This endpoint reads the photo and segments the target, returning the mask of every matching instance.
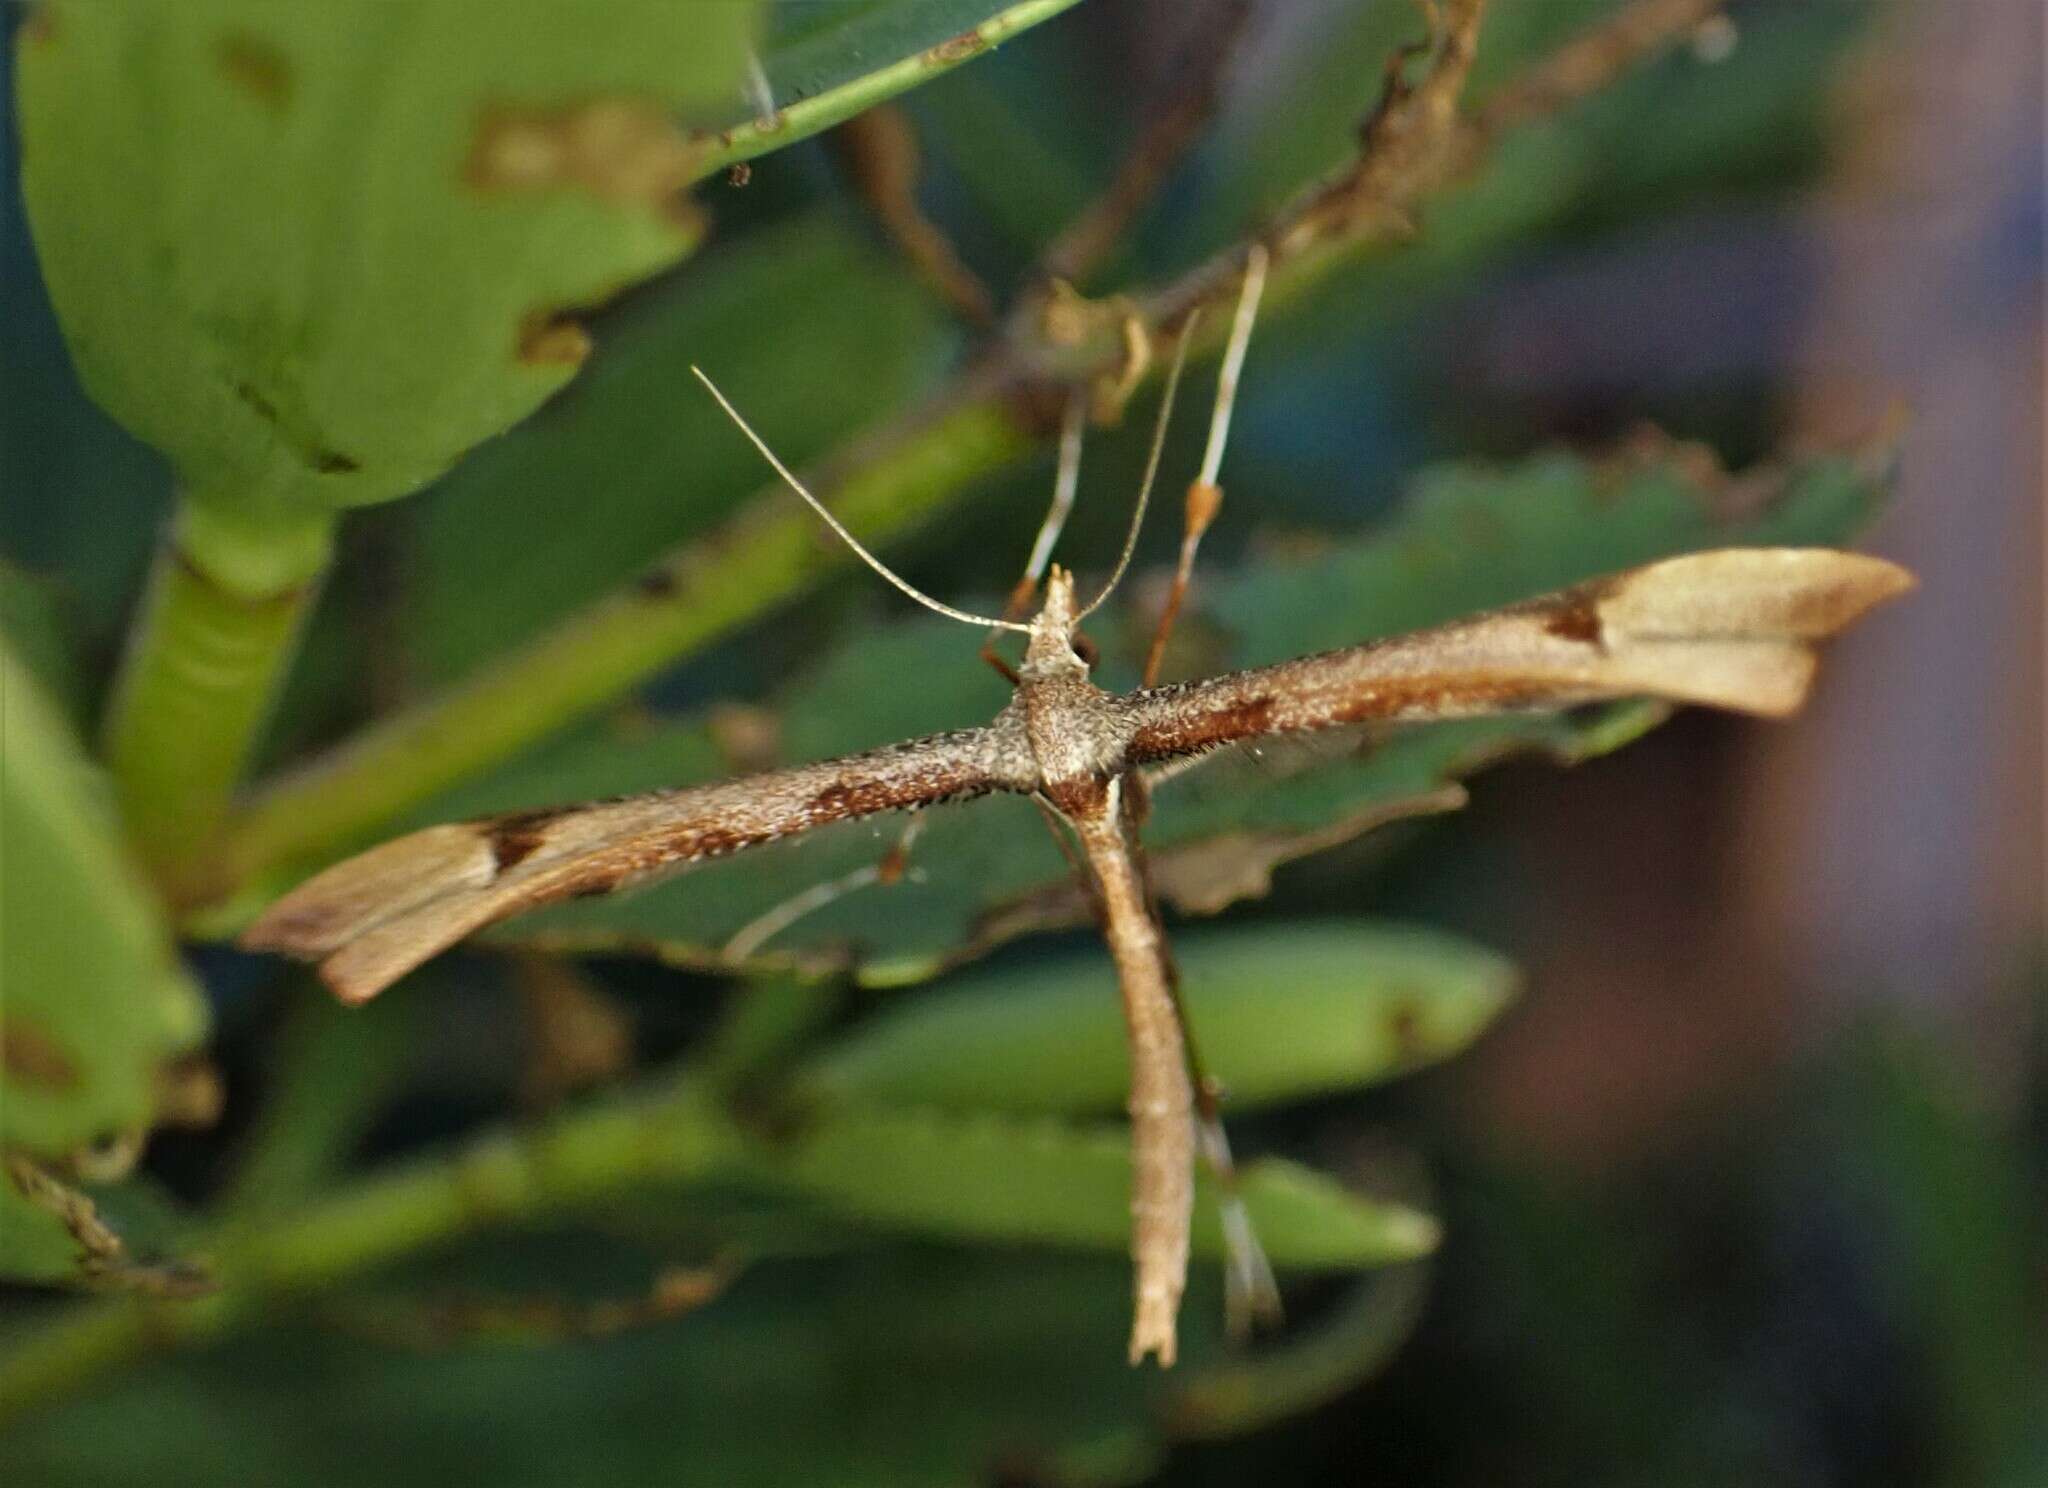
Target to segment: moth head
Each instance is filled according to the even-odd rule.
[[[1047,574],[1044,603],[1032,623],[1021,675],[1032,680],[1063,676],[1085,677],[1091,666],[1076,647],[1077,610],[1072,573],[1054,564]]]

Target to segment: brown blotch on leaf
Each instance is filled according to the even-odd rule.
[[[466,184],[486,193],[555,190],[578,191],[610,204],[648,208],[692,229],[697,224],[694,209],[679,195],[696,177],[705,152],[673,124],[665,108],[654,100],[598,97],[556,108],[493,106],[483,111],[461,172]]]
[[[157,1125],[193,1128],[211,1127],[217,1123],[225,1104],[225,1088],[218,1069],[202,1056],[193,1056],[168,1062],[157,1070],[154,1081],[154,1111]]]
[[[951,65],[966,61],[988,49],[989,43],[979,28],[971,28],[929,48],[923,55],[926,61],[939,65]]]
[[[525,366],[580,366],[592,351],[592,340],[586,329],[576,320],[547,311],[535,310],[522,317],[517,342],[517,360]]]
[[[35,7],[21,25],[18,34],[23,46],[35,46],[46,45],[55,39],[56,26],[52,8],[49,4],[43,4]]]
[[[0,1072],[10,1084],[39,1087],[50,1091],[63,1092],[74,1089],[79,1081],[79,1071],[72,1059],[57,1043],[17,1017],[0,1023]]]
[[[735,162],[727,170],[727,184],[734,188],[743,188],[751,182],[752,168],[749,162]]]
[[[216,59],[222,73],[230,83],[274,114],[282,114],[291,103],[295,82],[291,65],[283,53],[262,39],[245,32],[234,32],[222,38],[216,48]]]
[[[1422,1056],[1420,1020],[1418,1011],[1413,1005],[1403,1003],[1393,1008],[1388,1015],[1387,1029],[1398,1057],[1405,1061],[1413,1061]]]
[[[660,566],[645,571],[635,582],[634,589],[640,597],[653,601],[661,601],[673,597],[679,586],[678,576],[668,566]]]
[[[280,438],[297,451],[309,467],[322,474],[352,473],[360,469],[360,461],[306,437],[303,431],[290,428],[278,408],[261,389],[246,380],[233,384],[233,393],[260,418],[273,427]]]

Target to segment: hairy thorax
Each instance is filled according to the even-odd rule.
[[[1084,677],[1060,677],[1029,681],[1020,693],[1026,733],[1046,794],[1065,809],[1064,796],[1078,792],[1089,797],[1099,793],[1107,780],[1124,769],[1129,729],[1113,704],[1113,698]]]

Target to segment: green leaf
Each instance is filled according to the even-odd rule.
[[[206,507],[220,548],[250,529],[270,544],[294,516],[404,495],[527,413],[575,373],[588,341],[562,318],[678,261],[698,239],[699,216],[677,197],[703,162],[679,121],[732,108],[756,14],[751,3],[669,6],[614,0],[276,6],[260,0],[190,0],[190,4],[51,5],[21,32],[18,65],[25,196],[50,292],[86,386],[121,422],[170,455],[190,496]]]
[[[167,928],[125,858],[95,775],[52,702],[10,647],[0,646],[0,894],[0,1148],[59,1163],[77,1149],[150,1126],[163,1065],[201,1040],[206,1022],[204,1003],[176,957]],[[0,1274],[53,1278],[68,1273],[76,1250],[51,1215],[27,1207],[11,1186],[0,1180]]]
[[[1083,1128],[1050,1118],[853,1109],[818,1113],[791,1139],[761,1141],[732,1174],[736,1181],[775,1194],[802,1197],[834,1216],[908,1234],[991,1242],[1023,1242],[1126,1253],[1130,1243],[1130,1134],[1121,1125]],[[1281,1269],[1344,1270],[1414,1259],[1432,1250],[1439,1234],[1435,1219],[1400,1204],[1366,1199],[1319,1173],[1280,1159],[1260,1159],[1240,1169],[1241,1193],[1272,1263]],[[1224,1254],[1216,1207],[1205,1178],[1199,1182],[1193,1245],[1197,1255],[1214,1260]]]
[[[1379,538],[1336,545],[1310,560],[1266,561],[1199,586],[1188,629],[1210,638],[1193,671],[1212,672],[1361,641],[1457,616],[1676,552],[1735,543],[1829,543],[1847,540],[1874,512],[1888,475],[1846,459],[1825,458],[1732,481],[1704,474],[1682,449],[1605,465],[1549,454],[1504,467],[1454,466],[1427,475],[1399,521]],[[1403,729],[1329,758],[1318,748],[1204,765],[1162,785],[1146,835],[1156,875],[1169,904],[1204,914],[1265,890],[1274,865],[1347,839],[1391,817],[1456,805],[1446,785],[1516,752],[1576,761],[1626,742],[1663,715],[1658,708],[1628,704],[1561,715],[1512,716]],[[1029,802],[998,796],[927,812],[904,882],[858,887],[808,914],[765,944],[767,956],[815,964],[853,963],[864,980],[879,985],[921,978],[1031,928],[1087,922],[1090,911]],[[718,965],[731,937],[792,897],[871,867],[903,830],[896,820],[837,827],[706,867],[633,895],[592,899],[507,923],[493,936],[556,949],[641,951],[690,965]],[[986,722],[1006,700],[1002,683],[974,660],[956,625],[918,620],[871,630],[830,656],[789,692],[779,721],[782,758],[817,759],[925,732]],[[564,741],[419,813],[421,823],[733,774],[707,729],[682,724],[635,730],[629,725]],[[1133,665],[1114,645],[1102,671],[1107,686],[1128,685]],[[1102,635],[1141,637],[1143,624],[1110,620]]]
[[[1368,1084],[1453,1054],[1477,1036],[1513,995],[1517,974],[1505,959],[1447,935],[1425,930],[1333,922],[1182,935],[1175,944],[1188,1017],[1208,1071],[1226,1086],[1232,1113]],[[1114,1111],[1127,1095],[1129,1058],[1112,967],[1100,953],[1084,953],[997,971],[957,982],[943,995],[871,1019],[798,1070],[795,1088],[813,1099],[1020,1113]]]
[[[411,658],[430,679],[454,676],[645,568],[652,557],[725,517],[762,490],[764,470],[757,456],[689,373],[700,363],[785,459],[799,464],[907,400],[942,365],[956,338],[925,292],[884,253],[839,218],[809,213],[722,244],[617,318],[601,356],[572,391],[511,434],[480,449],[421,503],[404,604]],[[777,323],[801,329],[794,339],[770,333],[769,307]]]
[[[1026,0],[1001,6],[985,0],[842,0],[834,5],[781,6],[774,13],[779,22],[765,51],[763,69],[776,110],[717,132],[713,166],[749,159],[799,141],[903,92],[942,75],[1069,8],[1077,0]]]
[[[1033,1481],[1078,1485],[1141,1482],[1182,1432],[1207,1435],[1226,1409],[1251,1417],[1236,1391],[1220,1403],[1202,1366],[1221,1359],[1214,1285],[1198,1273],[1183,1320],[1184,1362],[1170,1375],[1131,1369],[1122,1357],[1131,1279],[1120,1258],[1015,1250],[990,1253],[935,1246],[898,1246],[821,1261],[750,1268],[724,1296],[668,1325],[546,1349],[455,1339],[449,1347],[414,1353],[293,1318],[213,1348],[145,1362],[121,1380],[22,1421],[8,1433],[8,1464],[21,1481],[57,1488],[147,1480],[157,1488],[304,1481],[345,1488],[483,1481],[505,1488],[598,1488],[624,1481],[713,1483],[729,1488],[828,1483],[837,1488],[952,1488],[990,1482],[1003,1467],[1030,1468]],[[620,1295],[645,1284],[645,1262],[565,1276],[560,1245],[519,1253],[492,1274],[494,1288],[523,1284],[539,1297]],[[1362,1332],[1378,1296],[1361,1290],[1357,1313],[1304,1329],[1299,1342],[1312,1348],[1330,1326]],[[1376,1363],[1361,1349],[1353,1378]],[[1273,1363],[1292,1361],[1290,1333]]]
[[[0,641],[11,647],[23,666],[70,721],[77,722],[86,706],[86,683],[78,667],[77,640],[64,609],[57,585],[38,574],[0,558]]]

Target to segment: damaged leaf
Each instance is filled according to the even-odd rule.
[[[48,695],[6,643],[0,642],[0,901],[0,1153],[10,1161],[6,1181],[0,1181],[0,1275],[49,1280],[76,1275],[79,1261],[94,1251],[77,1238],[93,1210],[83,1194],[73,1203],[64,1172],[92,1168],[95,1153],[109,1156],[103,1167],[124,1166],[177,1088],[177,1059],[203,1038],[205,1006],[175,953],[167,928],[124,855],[98,777]]]
[[[406,494],[530,411],[573,374],[588,344],[566,319],[683,258],[701,234],[700,215],[681,193],[696,174],[687,123],[731,108],[756,18],[752,3],[673,7],[618,0],[485,6],[472,0],[286,7],[246,0],[197,0],[183,5],[51,5],[21,37],[18,62],[25,199],[49,290],[85,385],[121,423],[171,456],[185,490],[222,526],[256,524],[270,540],[289,519]]]

